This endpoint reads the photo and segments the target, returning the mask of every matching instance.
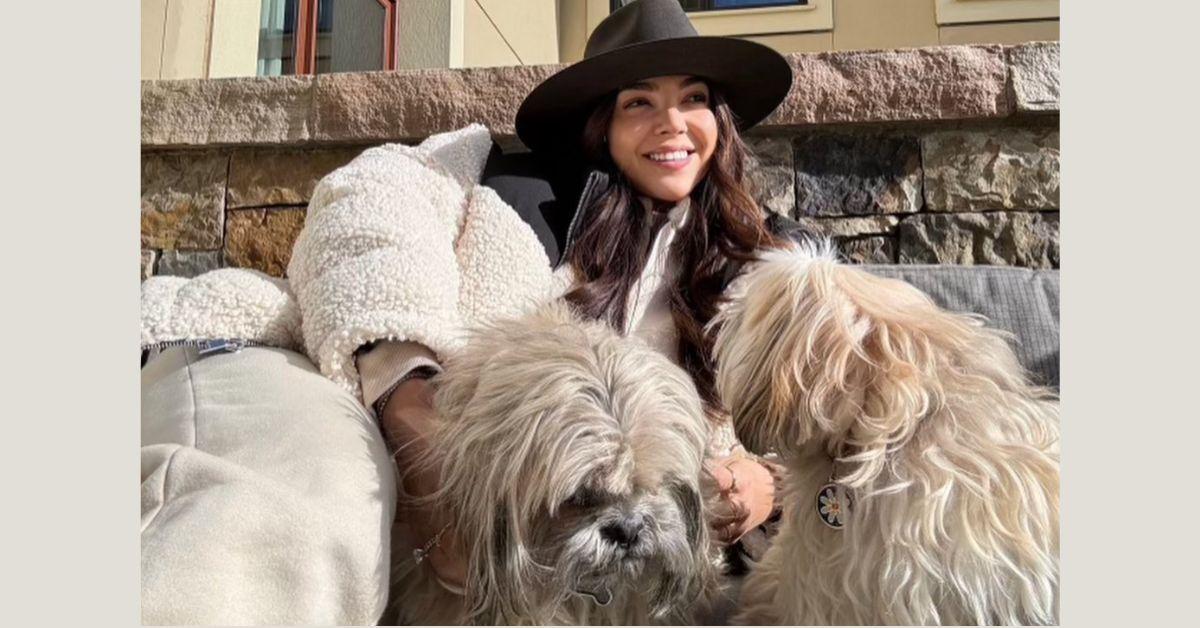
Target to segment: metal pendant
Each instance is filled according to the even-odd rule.
[[[844,487],[837,483],[831,482],[824,485],[817,491],[816,504],[817,513],[823,523],[833,529],[839,530],[843,528],[847,521],[850,514],[851,501],[850,492]]]
[[[613,596],[608,586],[602,583],[595,592],[582,588],[577,588],[574,592],[589,597],[597,606],[607,606],[612,600]]]

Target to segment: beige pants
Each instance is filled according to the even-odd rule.
[[[375,624],[385,607],[388,581],[389,533],[395,509],[395,469],[373,419],[353,397],[321,375],[306,357],[284,349],[256,348],[199,358],[193,348],[172,348],[150,361],[142,371],[141,528],[142,619],[145,624]]]

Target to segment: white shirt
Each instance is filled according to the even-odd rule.
[[[669,288],[676,276],[677,269],[670,259],[669,250],[680,230],[686,223],[690,214],[690,198],[685,198],[669,210],[667,219],[655,236],[640,278],[632,287],[627,303],[626,328],[622,331],[624,335],[632,334],[641,338],[658,351],[677,363],[677,332],[670,312],[669,301]],[[642,196],[641,201],[647,211],[651,211],[651,200]]]

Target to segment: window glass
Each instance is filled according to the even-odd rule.
[[[386,25],[386,10],[378,0],[320,0],[318,12],[318,27],[316,47],[316,73],[380,70],[384,69],[384,36]]]
[[[271,76],[295,74],[295,63],[294,59],[297,0],[262,0],[260,18],[257,72],[258,76]]]

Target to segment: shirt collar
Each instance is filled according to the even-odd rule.
[[[690,205],[690,196],[685,196],[668,211],[668,221],[676,228],[682,226],[686,219]],[[646,211],[651,211],[653,206],[653,201],[648,197],[639,195],[638,197]]]

